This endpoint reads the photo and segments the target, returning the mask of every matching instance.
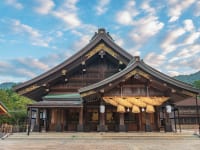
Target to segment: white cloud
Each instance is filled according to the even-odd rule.
[[[35,10],[37,13],[45,15],[49,14],[61,20],[66,23],[67,27],[72,29],[73,28],[79,27],[81,24],[81,22],[79,18],[78,17],[78,7],[77,9],[76,5],[78,1],[79,0],[65,0],[57,7],[55,7],[55,4],[53,0],[48,0],[46,1],[42,0],[38,0],[36,1],[40,4],[39,5]]]
[[[177,39],[183,35],[183,33],[184,35],[186,31],[182,28],[178,28],[176,29],[175,29],[169,32],[164,40],[161,44],[161,48],[163,49],[163,54],[165,55],[169,53],[174,51],[175,49],[176,51],[177,45],[175,43]]]
[[[39,5],[39,6],[34,9],[37,13],[44,15],[48,14],[53,8],[55,5],[53,1],[54,0],[44,0],[46,1],[42,0],[36,0]]]
[[[31,78],[37,77],[36,76],[36,74],[34,72],[27,70],[23,68],[18,68],[20,69],[15,70],[17,74],[22,75],[20,76],[25,76]]]
[[[69,28],[73,28],[77,27],[81,25],[81,21],[79,19],[77,15],[78,11],[77,10],[76,3],[79,1],[77,0],[65,0],[63,4],[62,3],[61,7],[56,10],[54,10],[50,13],[54,16],[60,19],[65,22],[68,26]]]
[[[192,33],[185,39],[183,43],[186,45],[193,44],[197,41],[197,38],[198,40],[200,36],[200,32],[195,32],[193,33]]]
[[[195,72],[200,70],[200,64],[199,66],[200,62],[200,61],[199,57],[195,57],[191,59],[184,62],[183,65],[184,65],[188,66],[194,70],[195,70]]]
[[[167,69],[171,69],[172,71],[172,67],[174,69],[186,68],[187,67],[191,69],[192,70],[199,67],[194,67],[192,66],[197,66],[198,64],[197,57],[199,60],[200,50],[200,45],[198,44],[192,44],[194,45],[189,45],[184,47],[177,52],[177,53],[173,55],[173,57],[169,59],[168,63],[169,63],[166,68]],[[195,62],[196,60],[197,65],[194,65],[193,58]],[[191,60],[193,62],[191,66],[190,64]]]
[[[140,56],[141,53],[138,49],[134,48],[130,48],[132,49],[127,49],[129,53],[133,56]]]
[[[51,37],[41,38],[43,37],[39,38],[35,38],[31,39],[32,41],[32,45],[44,47],[49,47],[49,43],[53,40],[52,39]]]
[[[153,52],[150,52],[152,53],[147,54],[144,59],[144,61],[148,64],[153,67],[157,67],[161,66],[164,62],[166,58],[164,55],[157,54]]]
[[[57,31],[56,34],[57,37],[62,37],[63,36],[63,32],[59,31]]]
[[[5,2],[6,4],[11,6],[17,9],[23,9],[23,5],[19,2],[16,0],[5,0]]]
[[[195,1],[196,0],[180,0],[182,1],[178,0],[169,0],[167,1],[169,5],[169,10],[168,15],[170,18],[169,22],[172,22],[177,21],[184,11],[192,5]]]
[[[28,36],[30,38],[32,45],[42,46],[43,47],[48,47],[49,45],[50,40],[51,42],[51,38],[47,37],[48,38],[43,37],[43,35],[36,29],[32,28],[32,27],[22,23],[18,20],[11,20],[11,29],[16,33],[22,35]]]
[[[79,50],[88,44],[91,38],[90,36],[86,35],[82,36],[79,41],[78,39],[77,42],[74,43],[73,46],[73,50],[78,51]]]
[[[184,27],[186,31],[191,32],[195,29],[193,22],[191,19],[188,19],[184,20]]]
[[[164,27],[164,23],[160,22],[158,19],[158,17],[154,16],[149,16],[145,17],[141,19],[134,23],[135,27],[132,31],[131,33],[130,31],[130,36],[134,42],[138,44],[138,43],[141,44],[145,42],[146,40],[155,35]]]
[[[77,36],[81,37],[85,35],[90,35],[92,37],[94,34],[98,29],[99,28],[95,26],[90,24],[82,24],[81,26],[75,29],[71,29],[70,32]]]
[[[130,0],[127,4],[126,2],[125,8],[117,13],[116,16],[116,20],[119,24],[124,25],[133,25],[133,17],[137,16],[139,13],[136,9],[135,6],[135,2],[134,0]]]
[[[21,64],[22,66],[22,64],[30,68],[37,69],[44,71],[48,71],[46,70],[50,69],[48,65],[46,64],[45,64],[37,59],[33,58],[19,58],[21,59],[17,59],[17,62]],[[31,65],[31,66],[28,65],[32,64]]]
[[[169,58],[168,62],[171,63],[172,63],[180,59],[179,57],[175,56],[171,58]]]
[[[12,26],[14,31],[18,33],[25,33],[33,37],[40,37],[41,35],[38,30],[34,29],[31,27],[27,25],[23,24],[18,20],[12,20]]]
[[[70,11],[76,11],[77,9],[76,5],[79,0],[65,0],[63,4],[63,8],[65,8],[69,10]]]
[[[108,9],[107,6],[109,5],[110,1],[111,0],[99,0],[97,5],[95,9],[96,9],[96,11],[97,15],[101,15],[105,13]]]
[[[26,62],[30,64],[26,66],[28,67],[26,67],[21,64],[16,60],[7,60],[7,62],[2,62],[1,60],[0,64],[1,68],[0,66],[0,71],[1,77],[6,76],[6,78],[14,78],[15,80],[12,81],[16,81],[16,77],[17,79],[18,77],[22,78],[32,78],[36,76],[36,75],[37,74],[33,73],[33,69],[28,68],[31,66],[29,60]]]
[[[181,50],[177,55],[179,57],[181,58],[179,59],[182,59],[195,56],[196,54],[200,53],[200,45],[196,44],[194,45],[192,45]]]
[[[156,10],[152,7],[151,7],[149,3],[151,2],[147,0],[143,2],[141,6],[141,10],[142,9],[148,13],[153,14],[157,13],[156,12]]]
[[[172,77],[180,75],[180,72],[175,71],[171,70],[172,71],[167,71],[167,74]]]
[[[4,68],[5,67],[10,67],[10,64],[6,62],[0,61],[0,70]]]
[[[132,15],[131,13],[125,10],[123,11],[121,11],[117,13],[116,19],[119,24],[126,25],[132,25],[133,24]]]
[[[114,40],[116,44],[122,47],[124,43],[124,40],[117,35],[113,34],[111,35]]]
[[[77,27],[81,25],[81,23],[76,14],[75,13],[71,13],[67,11],[63,10],[58,10],[60,11],[54,11],[53,14],[54,16],[62,20],[71,28]]]

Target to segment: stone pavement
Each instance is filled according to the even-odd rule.
[[[10,137],[4,140],[0,140],[0,150],[55,150],[53,149],[60,150],[162,150],[200,150],[200,138],[190,133],[159,133],[161,132],[155,133],[131,133],[126,133],[32,133],[29,137],[25,133],[15,134],[11,135]]]

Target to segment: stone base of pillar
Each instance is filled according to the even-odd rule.
[[[145,126],[145,132],[152,132],[151,125],[147,124]]]
[[[39,125],[34,125],[33,130],[33,132],[40,132]]]
[[[165,132],[172,132],[173,130],[172,131],[172,126],[170,124],[166,124],[165,127]]]
[[[100,132],[104,132],[108,131],[108,129],[106,125],[98,125],[97,127],[97,131]]]
[[[119,132],[125,132],[126,130],[126,126],[124,125],[119,125]]]
[[[77,131],[79,132],[83,132],[84,128],[83,129],[83,125],[79,124],[77,126]]]

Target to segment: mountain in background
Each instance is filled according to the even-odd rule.
[[[200,71],[197,72],[193,74],[187,75],[183,75],[175,76],[174,78],[183,82],[190,83],[188,84],[193,84],[195,80],[196,81],[200,80]],[[15,85],[20,83],[10,82],[3,82],[5,83],[0,83],[0,89],[10,89]]]
[[[10,89],[15,85],[17,84],[13,82],[5,82],[0,84],[0,89]]]
[[[200,71],[199,71],[193,74],[187,75],[183,75],[175,76],[174,78],[181,81],[191,84],[195,83],[193,82],[196,81],[200,80]]]

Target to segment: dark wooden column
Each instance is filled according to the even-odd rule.
[[[156,130],[159,131],[160,131],[160,110],[157,106],[156,109],[156,114],[155,115],[156,119],[155,123],[156,121]]]
[[[28,111],[28,122],[27,126],[28,130],[27,135],[29,135],[31,130],[31,126],[32,118],[32,108],[30,107]]]
[[[123,132],[127,130],[126,129],[124,121],[124,113],[120,113],[119,116],[119,131]]]
[[[42,119],[44,119],[44,132],[48,131],[47,130],[47,109],[44,109],[43,112],[44,114],[42,115],[46,117]]]
[[[81,107],[79,113],[79,123],[77,127],[77,131],[82,132],[83,130],[83,107]]]
[[[99,110],[100,114],[100,119],[98,127],[98,131],[103,132],[107,131],[107,126],[105,124],[105,103],[102,99],[101,101],[100,108],[99,107],[100,111]]]
[[[165,106],[165,118],[166,116],[165,123],[165,132],[172,132],[172,126],[169,113],[168,114],[167,110]]]
[[[141,111],[138,115],[139,121],[138,120],[139,125],[139,129],[137,130],[142,131],[142,113]]]
[[[196,106],[197,116],[198,126],[199,132],[198,130],[199,133],[198,134],[200,135],[200,117],[199,110],[198,99],[198,95],[196,95]]]
[[[34,126],[33,130],[39,132],[40,132],[40,109],[38,107],[36,118],[36,124]]]

